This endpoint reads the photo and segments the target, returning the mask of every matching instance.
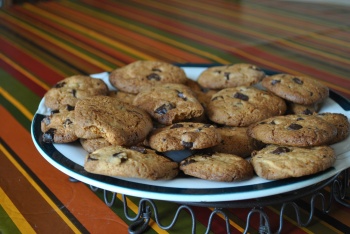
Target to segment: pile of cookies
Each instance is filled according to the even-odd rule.
[[[268,76],[257,66],[249,64],[239,64],[210,67],[200,74],[197,81],[190,80],[181,68],[165,62],[155,61],[138,61],[112,71],[109,76],[109,83],[116,88],[112,92],[102,80],[79,75],[66,78],[59,82],[45,94],[45,105],[53,111],[41,121],[42,141],[49,143],[66,143],[78,141],[87,152],[84,167],[87,172],[111,176],[129,177],[155,180],[162,179],[173,179],[180,173],[203,179],[228,182],[248,179],[253,177],[254,173],[265,179],[280,179],[310,175],[324,170],[332,166],[336,159],[333,149],[329,145],[342,141],[349,135],[350,125],[346,116],[338,113],[317,113],[322,104],[329,94],[329,88],[310,78],[285,74]],[[185,159],[169,158],[163,155],[170,151],[189,150],[193,153]]]

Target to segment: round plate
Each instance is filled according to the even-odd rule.
[[[204,180],[191,177],[178,177],[169,181],[160,180],[154,181],[138,179],[117,177],[111,177],[93,174],[86,172],[83,167],[85,157],[87,153],[77,142],[66,144],[51,144],[42,142],[41,121],[46,115],[50,114],[50,110],[44,106],[44,99],[42,99],[32,122],[31,131],[33,141],[35,146],[42,156],[53,166],[67,175],[87,184],[113,192],[139,197],[161,200],[184,202],[211,202],[234,201],[258,198],[284,193],[303,188],[325,180],[331,177],[345,169],[350,167],[350,137],[339,143],[332,145],[337,155],[337,159],[333,167],[321,173],[305,177],[271,181],[260,178],[256,176],[249,180],[238,182],[217,182]],[[341,96],[331,91],[330,96],[324,104],[320,112],[327,112],[342,113],[350,118],[350,102]],[[191,65],[181,65],[189,78],[196,80],[199,74],[209,66],[207,65]],[[110,84],[108,80],[108,73],[92,74],[92,77],[104,80],[112,91],[114,89]],[[188,156],[188,152],[181,151],[171,153],[184,158]],[[276,72],[266,71],[267,74],[273,74]]]

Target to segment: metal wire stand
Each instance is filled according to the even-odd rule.
[[[272,196],[254,199],[224,202],[202,202],[198,203],[194,202],[175,202],[179,205],[170,224],[165,225],[161,222],[156,204],[152,199],[142,198],[139,201],[137,214],[133,217],[129,216],[129,211],[126,195],[122,195],[123,208],[125,217],[133,223],[129,227],[129,234],[139,234],[145,232],[149,227],[150,220],[153,216],[156,223],[162,230],[170,230],[176,223],[181,212],[185,209],[190,215],[192,220],[191,233],[196,234],[196,220],[195,213],[191,207],[195,206],[213,208],[208,218],[208,225],[205,233],[209,233],[214,216],[219,214],[225,219],[226,229],[226,233],[231,233],[230,230],[229,218],[224,209],[227,208],[251,208],[246,218],[246,225],[243,233],[247,233],[249,229],[251,220],[253,215],[259,215],[260,222],[259,229],[259,234],[282,233],[283,227],[283,219],[286,209],[294,209],[297,223],[301,227],[305,227],[309,225],[313,218],[315,209],[315,203],[316,199],[321,200],[322,212],[326,214],[330,212],[332,204],[334,201],[350,209],[349,172],[349,168],[332,177],[316,184],[287,193],[280,194]],[[275,232],[271,232],[269,218],[263,208],[272,205],[281,205],[279,215],[279,228]],[[296,200],[310,196],[310,208],[308,217],[306,221],[301,220],[301,212]],[[107,206],[111,207],[115,204],[116,193],[103,190],[104,201]],[[329,185],[331,190],[328,200],[322,190]],[[96,192],[99,188],[90,186],[91,189]],[[78,180],[70,178],[70,181],[75,182]]]

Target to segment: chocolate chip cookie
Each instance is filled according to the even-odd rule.
[[[295,177],[299,177],[314,174],[325,170],[329,168],[334,164],[336,157],[333,149],[328,146],[320,146],[304,148],[286,146],[270,145],[259,151],[255,151],[252,155],[251,162],[257,175],[260,177],[270,180],[275,180]]]
[[[179,83],[184,84],[187,79],[186,75],[182,68],[176,66],[169,63],[164,62],[160,61],[136,61],[125,66],[114,70],[110,73],[109,80],[111,84],[119,90],[129,93],[133,93],[137,94],[142,90],[149,87],[162,83]]]
[[[189,149],[191,150],[208,148],[218,144],[220,142],[221,138],[214,125],[200,123],[184,122],[179,122],[166,127],[157,129],[150,133],[148,139],[148,143],[151,148],[157,151],[162,152],[174,150],[180,150]]]
[[[75,133],[75,116],[74,107],[70,106],[66,106],[66,107],[52,112],[51,115],[44,117],[41,123],[41,130],[43,133],[42,138],[43,142],[50,143],[67,143],[72,142],[77,140],[78,138]]]
[[[127,146],[136,144],[144,140],[149,132],[152,130],[152,121],[149,115],[141,109],[120,101],[115,98],[107,96],[97,96],[95,97],[81,100],[76,104],[75,111],[75,115],[76,123],[75,132],[78,137],[87,139],[104,137],[109,143],[116,145],[127,145]]]
[[[93,96],[102,95],[107,95],[108,91],[108,87],[103,80],[81,75],[76,75],[64,79],[59,82],[46,93],[44,97],[45,99],[45,105],[53,110],[57,110],[61,108],[65,108],[66,105],[74,106],[78,100]]]
[[[263,79],[261,85],[278,96],[295,103],[305,105],[309,105],[321,102],[326,99],[329,95],[329,91],[328,87],[324,85],[319,81],[315,79],[309,77],[303,76],[297,76],[289,74],[279,74],[270,76]]]
[[[137,94],[133,102],[134,105],[144,110],[152,116],[157,121],[162,124],[169,125],[173,123],[180,122],[190,119],[202,116],[204,111],[203,107],[195,97],[193,93],[190,88],[184,85],[180,84],[162,84],[144,90]]]
[[[105,139],[101,137],[99,138],[88,139],[80,138],[79,140],[84,150],[85,150],[89,153],[91,153],[99,149],[104,147],[111,146],[111,143],[110,143]]]
[[[348,119],[347,116],[344,115],[340,113],[332,113],[328,112],[326,113],[321,113],[316,115],[316,116],[321,118],[329,123],[333,125],[337,128],[337,135],[327,144],[333,144],[342,141],[348,137],[349,136],[350,128],[350,124]]]
[[[253,124],[249,127],[247,132],[249,136],[268,144],[303,147],[324,145],[331,141],[337,135],[337,130],[335,126],[318,117],[310,115],[287,115],[283,116],[277,116],[266,119]]]
[[[231,126],[235,126],[244,127],[263,119],[273,116],[285,114],[286,108],[286,104],[283,99],[269,92],[250,86],[242,86],[234,88],[226,88],[214,94],[207,108],[207,115],[210,120],[216,123]]]
[[[159,155],[153,150],[140,147],[132,147],[128,148],[120,146],[108,146],[95,151],[87,155],[85,160],[84,167],[85,170],[91,173],[99,174],[109,176],[115,176],[153,180],[168,180],[174,178],[178,173],[178,164],[163,156]]]
[[[249,86],[257,83],[261,81],[265,76],[265,72],[261,69],[255,65],[249,64],[239,63],[241,64],[228,65],[220,66],[216,66],[208,68],[199,75],[198,79],[198,83],[203,87],[211,89],[221,89],[242,86]]]
[[[246,160],[241,157],[232,154],[218,153],[199,153],[191,156],[180,162],[180,168],[185,174],[193,176],[202,179],[215,181],[226,182],[239,181],[249,179],[253,176],[254,171],[252,165]]]

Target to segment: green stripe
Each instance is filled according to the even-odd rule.
[[[17,80],[4,70],[0,69],[0,85],[18,101],[33,114],[37,111],[38,106],[41,99],[41,97],[39,97],[29,89]],[[10,104],[9,108],[13,109],[12,104]],[[21,113],[20,115],[24,117]]]
[[[21,234],[20,230],[18,229],[12,220],[8,215],[1,205],[0,203],[0,234]]]

